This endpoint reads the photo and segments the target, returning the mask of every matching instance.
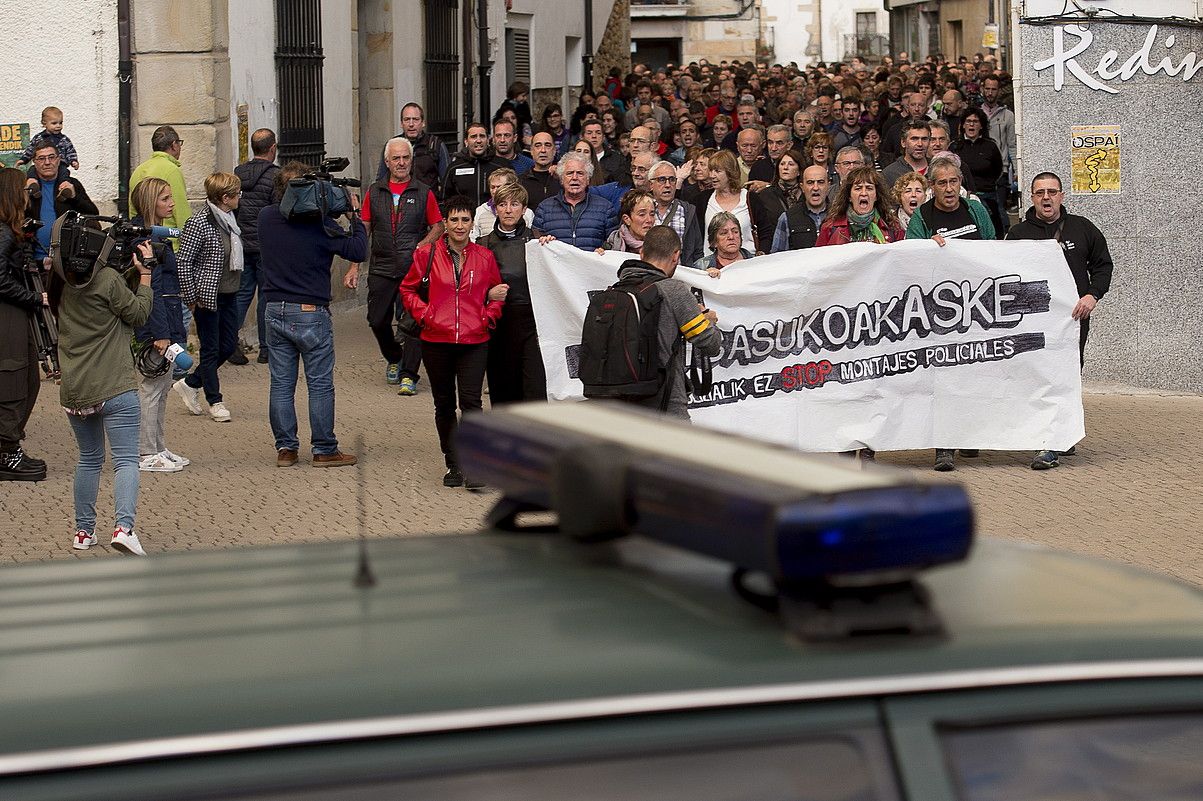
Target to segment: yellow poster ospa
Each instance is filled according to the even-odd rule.
[[[1073,126],[1072,130],[1071,151],[1072,193],[1076,195],[1107,194],[1118,194],[1121,190],[1121,141],[1120,126]]]

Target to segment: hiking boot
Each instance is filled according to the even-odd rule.
[[[298,454],[297,450],[289,449],[279,449],[277,453],[277,467],[285,468],[295,465],[298,461]]]
[[[336,452],[332,454],[314,454],[312,458],[312,467],[332,467],[351,466],[357,464],[357,457],[353,455]]]
[[[128,555],[144,556],[146,555],[137,536],[132,529],[128,529],[123,526],[118,526],[113,533],[111,541],[111,547],[115,550]]]
[[[94,533],[81,529],[75,533],[72,543],[72,548],[76,550],[86,550],[97,544],[98,540]]]
[[[947,472],[955,469],[954,458],[955,460],[955,449],[937,449],[934,464],[934,470],[940,472]]]
[[[409,377],[405,377],[400,380],[400,385],[397,394],[403,396],[413,396],[417,394],[417,388],[415,380]]]
[[[399,363],[389,363],[386,368],[385,377],[386,383],[390,385],[396,385],[400,383],[399,370]]]
[[[1054,468],[1059,466],[1058,452],[1050,450],[1046,450],[1038,453],[1031,464],[1031,469],[1036,470],[1045,470]]]
[[[172,388],[182,399],[191,414],[198,416],[202,414],[202,410],[200,402],[200,389],[191,387],[186,384],[184,379],[180,379],[173,384]]]

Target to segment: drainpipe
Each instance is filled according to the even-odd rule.
[[[133,67],[131,51],[130,12],[130,0],[117,0],[119,55],[118,71],[119,87],[118,148],[118,173],[117,214],[122,215],[128,212],[129,181],[131,174],[131,132]]]
[[[489,125],[491,118],[491,97],[489,77],[492,70],[492,63],[489,58],[488,0],[478,0],[477,11],[478,37],[478,63],[477,67],[479,78],[480,104],[480,120],[484,125]]]
[[[593,9],[592,0],[584,0],[584,52],[582,57],[583,69],[583,90],[591,91],[595,89],[593,78],[593,54],[594,50],[593,39]]]

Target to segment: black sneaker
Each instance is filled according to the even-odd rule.
[[[32,457],[20,448],[15,452],[19,457],[18,462],[24,462],[35,467],[44,469],[46,466],[46,461]]]
[[[1036,470],[1045,470],[1055,468],[1059,466],[1058,455],[1057,451],[1046,450],[1038,453],[1031,464],[1031,469]]]
[[[457,466],[450,466],[443,478],[443,486],[448,487],[459,487],[464,485],[464,476]]]
[[[967,458],[977,458],[980,454],[979,449],[960,449],[960,455]]]
[[[0,454],[0,481],[38,481],[45,480],[47,476],[47,469],[45,464],[38,466],[31,462],[22,451],[18,450],[10,453]]]
[[[249,362],[245,354],[241,348],[236,348],[236,350],[228,357],[227,362],[231,364],[239,366],[248,364]]]
[[[935,459],[934,470],[940,472],[948,472],[955,469],[954,459],[956,454],[954,449],[937,449]]]
[[[487,486],[482,482],[471,479],[465,477],[463,485],[466,490],[479,490],[484,488]]]
[[[269,364],[269,357],[268,350],[264,347],[261,346],[259,350],[258,355],[256,361],[259,364]]]

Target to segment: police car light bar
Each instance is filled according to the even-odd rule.
[[[465,473],[504,492],[494,522],[503,523],[519,511],[541,509],[556,511],[560,530],[584,538],[602,538],[634,533],[720,559],[744,570],[767,574],[778,586],[897,581],[927,567],[959,561],[967,556],[973,537],[974,519],[968,495],[960,485],[920,481],[905,471],[886,468],[862,469],[852,461],[824,455],[809,455],[665,419],[628,406],[591,402],[512,405],[505,410],[465,417],[457,435],[458,454]]]

